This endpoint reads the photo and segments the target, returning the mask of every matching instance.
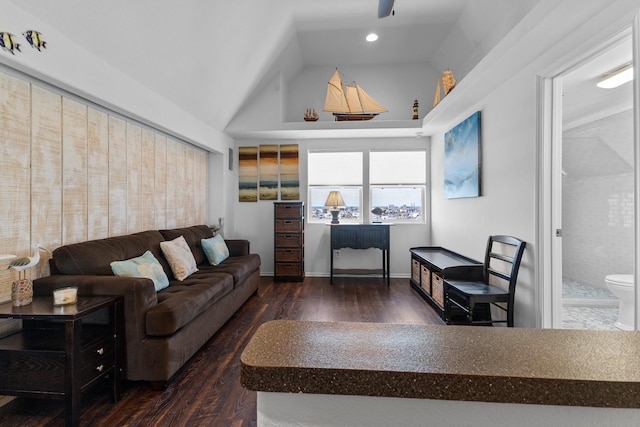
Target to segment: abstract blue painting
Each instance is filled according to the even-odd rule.
[[[481,163],[480,159],[481,139],[481,112],[476,112],[445,134],[444,165],[444,195],[446,199],[480,197],[480,169]]]

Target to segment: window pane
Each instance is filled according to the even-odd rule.
[[[371,184],[422,184],[426,182],[426,151],[372,151],[370,154],[370,180]]]
[[[425,186],[405,187],[401,186],[385,187],[371,186],[371,206],[372,210],[379,207],[382,212],[379,216],[372,213],[372,221],[387,220],[391,222],[397,221],[418,222],[425,222],[423,202]]]
[[[363,181],[363,156],[362,152],[308,152],[308,185],[362,185]]]
[[[361,208],[361,187],[309,187],[310,221],[319,222],[330,222],[332,217],[329,211],[332,208],[325,206],[325,202],[330,191],[340,191],[343,197],[346,206],[340,209],[340,213],[339,217],[342,222],[343,218],[347,222],[357,222],[360,220]]]

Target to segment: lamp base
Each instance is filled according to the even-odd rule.
[[[331,224],[339,224],[339,209],[331,209],[330,212],[332,216],[332,219]]]

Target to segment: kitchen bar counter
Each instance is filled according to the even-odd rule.
[[[277,320],[262,324],[241,355],[242,368],[241,379],[244,388],[262,392],[391,397],[402,398],[612,408],[640,408],[640,332],[553,330],[455,326],[295,321]]]

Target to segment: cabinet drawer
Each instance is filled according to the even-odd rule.
[[[297,233],[302,231],[302,220],[275,220],[275,232],[290,232]]]
[[[299,205],[275,205],[275,215],[276,219],[303,219],[303,209],[302,205],[298,204]]]
[[[101,359],[94,361],[94,363],[90,364],[83,363],[81,371],[81,381],[83,386],[87,385],[97,378],[103,375],[108,371],[113,369],[115,366],[115,360],[114,353],[108,353]]]
[[[427,293],[427,294],[431,295],[431,272],[426,266],[422,265],[421,268],[420,272],[421,280],[421,286]]]
[[[420,284],[420,264],[418,260],[414,259],[412,259],[412,275],[412,279],[416,284]]]
[[[444,308],[444,299],[443,280],[441,276],[435,273],[432,273],[432,290],[431,294],[435,302],[442,308]]]
[[[275,262],[282,262],[301,261],[301,249],[276,249],[275,254]]]
[[[276,247],[291,247],[298,248],[302,246],[301,234],[276,234],[275,241]]]
[[[113,337],[105,337],[104,339],[96,341],[82,348],[82,363],[83,369],[87,366],[94,367],[103,364],[113,364],[114,358],[114,344]]]
[[[302,263],[275,263],[275,274],[278,276],[300,276],[302,273]]]

